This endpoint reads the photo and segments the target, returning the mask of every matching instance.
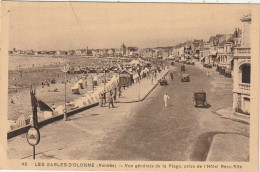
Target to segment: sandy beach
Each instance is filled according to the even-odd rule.
[[[17,120],[22,113],[26,116],[31,115],[30,88],[31,86],[36,87],[36,96],[46,103],[50,106],[64,105],[64,95],[65,89],[64,78],[64,74],[61,70],[61,68],[65,62],[70,64],[71,68],[75,68],[79,66],[85,66],[98,65],[100,61],[99,59],[87,59],[83,57],[75,57],[64,59],[65,58],[42,57],[20,57],[11,56],[9,59],[9,69],[8,102],[8,120]],[[98,74],[94,73],[89,75],[81,74],[68,74],[67,77],[68,82],[66,92],[67,90],[67,101],[72,101],[80,97],[88,92],[93,90],[92,83],[92,78],[97,75],[98,79],[98,86],[102,82],[104,75],[103,73]],[[80,95],[72,94],[71,87],[73,87],[80,77],[88,77],[84,81],[88,84],[84,84],[84,89],[80,89]],[[45,85],[43,89],[41,85],[42,81],[50,83],[51,78],[56,80],[56,84],[51,84],[48,86]],[[113,72],[106,75],[107,79],[113,76]],[[20,65],[23,67],[16,69],[13,68]],[[58,91],[54,93],[54,89],[57,89]]]

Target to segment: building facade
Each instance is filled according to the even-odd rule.
[[[233,80],[233,108],[234,112],[242,114],[250,115],[250,90],[251,62],[251,52],[250,35],[251,15],[246,15],[241,18],[241,22],[243,23],[241,45],[237,47],[234,48],[234,66],[233,75],[234,73]]]

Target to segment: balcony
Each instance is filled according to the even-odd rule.
[[[250,94],[250,84],[248,83],[239,83],[239,92],[246,94]]]
[[[251,48],[237,47],[239,48],[235,48],[234,51],[234,56],[249,56],[250,58],[251,54]]]

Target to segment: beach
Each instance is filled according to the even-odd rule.
[[[61,70],[62,66],[66,63],[70,64],[70,67],[75,68],[79,66],[84,66],[99,65],[100,63],[107,64],[112,62],[104,62],[99,59],[87,59],[84,57],[72,57],[68,58],[46,57],[30,57],[14,56],[9,57],[8,93],[8,120],[16,120],[23,114],[26,116],[31,115],[32,111],[31,109],[30,90],[31,86],[36,88],[36,96],[50,106],[53,107],[60,105],[64,105],[65,79],[64,74]],[[67,93],[67,102],[72,101],[93,90],[92,83],[92,78],[97,75],[98,79],[98,85],[101,84],[104,77],[104,73],[90,73],[88,74],[67,74],[67,80],[68,80],[66,89]],[[87,78],[84,81],[84,89],[80,89],[80,94],[72,94],[71,89],[81,77]],[[109,73],[105,75],[107,79],[112,77],[114,73]],[[56,82],[55,84],[51,84],[50,82],[53,78]],[[44,85],[42,89],[42,81],[44,84],[49,83],[50,86]],[[21,64],[21,67],[16,69],[14,67]],[[69,106],[68,110],[71,108]]]

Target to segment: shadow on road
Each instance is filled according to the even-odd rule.
[[[249,137],[249,135],[239,133],[229,132],[208,132],[201,135],[197,138],[197,140],[194,145],[192,153],[190,157],[190,160],[193,161],[206,161],[208,154],[209,151],[211,146],[212,141],[215,135],[220,134],[234,134],[241,135],[247,137]]]

